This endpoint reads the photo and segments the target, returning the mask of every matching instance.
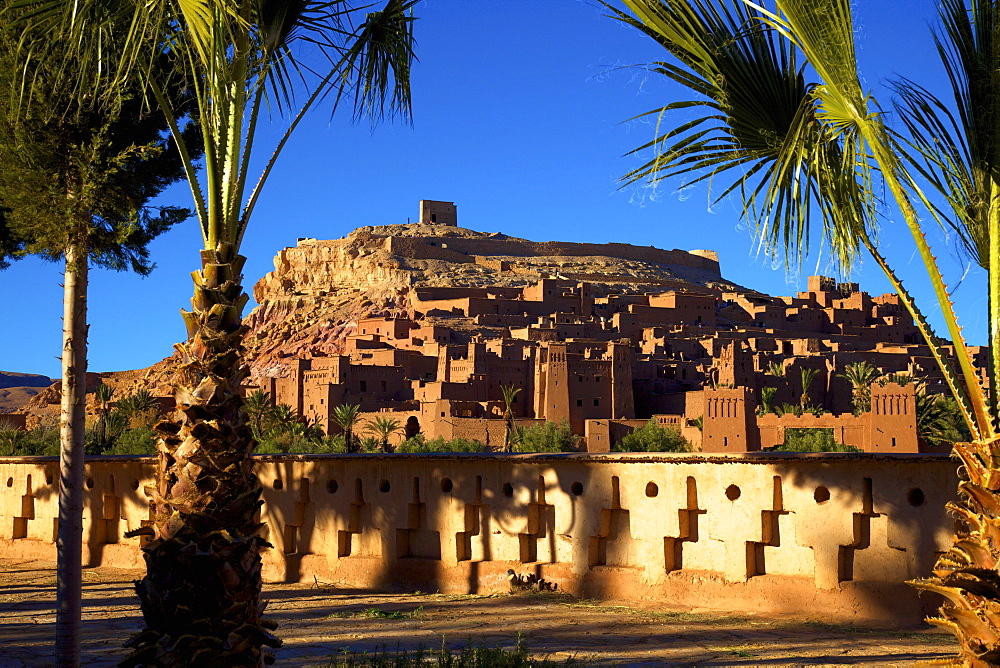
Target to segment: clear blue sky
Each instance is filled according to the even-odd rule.
[[[619,190],[616,179],[638,163],[624,153],[652,138],[652,126],[626,120],[678,97],[677,89],[638,70],[622,68],[664,57],[662,52],[646,37],[609,19],[593,3],[576,0],[423,0],[418,5],[413,127],[397,123],[375,129],[320,110],[299,128],[269,181],[244,244],[247,289],[271,268],[275,252],[302,237],[337,238],[362,225],[400,223],[416,215],[420,198],[456,201],[461,226],[533,239],[628,243],[678,249],[710,248],[719,252],[724,277],[770,294],[794,294],[816,269],[815,259],[794,277],[753,253],[750,235],[740,223],[735,201],[710,208],[705,186],[678,193],[677,185]],[[92,274],[90,313],[90,369],[96,371],[141,368],[162,359],[185,334],[178,312],[190,299],[190,272],[198,267],[199,236],[193,219],[155,242],[152,248],[158,267],[148,279],[96,269]],[[0,323],[0,370],[59,375],[61,314],[60,266],[29,259],[0,274],[4,310]],[[933,52],[928,26],[935,12],[930,0],[867,0],[856,5],[860,57],[867,84],[888,104],[883,82],[894,74],[909,75],[942,92],[943,74]],[[913,245],[901,223],[889,221],[881,244],[922,298],[930,295],[919,277]],[[973,342],[985,342],[983,278],[974,271],[954,294]],[[890,289],[871,261],[862,264],[851,277],[874,295]],[[942,247],[939,253],[955,284],[963,268],[954,252]],[[163,203],[189,206],[190,194],[182,183],[161,198]],[[256,144],[267,154],[282,124],[278,121]],[[819,272],[830,273],[821,259]]]

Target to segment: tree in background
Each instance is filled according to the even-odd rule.
[[[199,655],[227,664],[256,665],[263,659],[262,646],[279,644],[262,620],[260,550],[266,545],[256,516],[262,492],[249,458],[254,446],[238,388],[247,374],[241,362],[243,309],[248,299],[243,289],[240,247],[261,191],[279,153],[307,110],[330,97],[334,110],[343,99],[353,97],[355,116],[379,120],[387,113],[409,116],[409,75],[412,58],[412,0],[387,0],[380,10],[343,0],[287,3],[274,0],[195,0],[177,3],[109,2],[91,0],[69,3],[24,0],[33,10],[31,25],[77,46],[73,62],[81,74],[77,81],[82,97],[93,93],[87,74],[106,66],[109,50],[121,55],[122,66],[113,73],[123,78],[138,70],[147,75],[147,90],[171,127],[171,133],[180,148],[202,233],[201,268],[194,275],[192,310],[184,314],[188,340],[177,347],[175,419],[158,424],[161,443],[152,539],[145,548],[147,574],[137,586],[147,629],[133,641],[132,663],[190,663]],[[205,147],[204,173],[199,174],[166,94],[171,78],[149,68],[147,64],[166,56],[195,89],[198,128]],[[305,99],[255,183],[250,175],[254,142],[263,108],[282,115],[295,108],[293,94],[305,89]],[[130,22],[126,32],[116,30],[115,19],[124,15]]]
[[[249,394],[244,401],[244,410],[249,428],[255,441],[261,441],[270,418],[270,415],[274,408],[274,404],[269,393],[259,389]]]
[[[994,537],[1000,535],[1000,468],[997,464],[1000,414],[1000,154],[1000,6],[990,0],[943,0],[935,40],[951,84],[956,115],[943,101],[913,81],[902,79],[893,84],[901,126],[890,129],[875,96],[862,85],[855,56],[855,28],[849,0],[775,0],[776,12],[736,0],[621,0],[627,11],[611,8],[614,16],[652,38],[670,54],[670,61],[655,63],[649,68],[696,93],[694,99],[673,102],[649,113],[662,118],[681,108],[695,113],[695,119],[657,125],[657,135],[637,152],[652,151],[654,157],[624,178],[628,181],[689,177],[689,183],[727,178],[722,195],[741,194],[745,219],[756,229],[762,245],[793,263],[801,259],[816,222],[835,262],[848,269],[865,250],[885,273],[916,324],[941,371],[973,440],[953,445],[963,472],[958,501],[949,505],[960,521],[954,546],[938,558],[932,577],[913,583],[946,598],[939,617],[929,620],[953,632],[960,643],[961,660],[968,665],[1000,664],[1000,558]],[[919,209],[950,227],[967,253],[987,272],[987,308],[990,358],[985,386],[980,383],[970,350],[962,335],[948,289],[921,222]],[[953,352],[934,334],[914,300],[876,245],[879,209],[885,199],[896,207],[927,273]],[[920,187],[918,179],[934,188],[947,205],[934,206]]]
[[[774,400],[777,392],[777,388],[768,386],[765,386],[760,389],[760,404],[757,411],[758,415],[764,415],[774,412]]]
[[[690,452],[692,448],[691,444],[683,437],[678,429],[660,426],[655,419],[650,419],[646,424],[624,436],[620,441],[612,446],[611,450],[615,452]]]
[[[768,449],[773,451],[794,452],[847,452],[860,453],[864,451],[856,447],[837,443],[833,436],[833,430],[828,428],[786,428],[785,433],[785,439],[783,444]]]
[[[111,410],[111,403],[115,389],[108,385],[103,383],[94,390],[95,398],[98,402],[97,411],[97,417],[93,431],[98,451],[90,454],[99,454],[110,445],[108,438],[108,421]]]
[[[514,440],[515,451],[524,453],[533,452],[537,453],[546,452],[571,452],[577,449],[579,438],[573,433],[568,421],[564,420],[560,423],[548,422],[541,424],[535,424],[525,428],[518,428],[517,436]]]
[[[863,360],[852,364],[845,365],[844,371],[840,376],[849,382],[852,388],[852,406],[854,415],[859,415],[870,410],[871,402],[871,386],[881,375],[880,371],[866,360]]]
[[[815,378],[818,374],[817,369],[800,368],[800,381],[801,391],[799,399],[799,405],[803,412],[807,410],[811,403],[811,398],[809,394],[809,390]]]
[[[354,452],[356,445],[354,435],[354,430],[360,418],[360,405],[353,405],[343,404],[336,407],[333,411],[331,415],[334,422],[343,432],[347,452]]]
[[[369,431],[379,438],[379,445],[382,451],[388,453],[392,451],[389,441],[390,437],[394,434],[402,431],[403,427],[398,419],[381,416],[377,416],[370,420],[366,421],[366,426]]]
[[[505,437],[504,446],[504,452],[512,452],[515,445],[512,439],[515,433],[515,426],[512,406],[522,389],[511,385],[500,385],[504,404]]]

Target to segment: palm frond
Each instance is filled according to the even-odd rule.
[[[818,214],[821,237],[828,242],[839,265],[847,269],[856,259],[861,235],[873,236],[871,207],[855,185],[858,180],[855,141],[846,148],[820,121],[813,90],[791,45],[761,20],[765,14],[736,3],[729,5],[698,0],[623,0],[634,16],[610,7],[613,17],[641,30],[666,48],[681,64],[656,62],[649,69],[690,89],[699,98],[675,102],[647,114],[657,116],[656,138],[631,153],[653,152],[654,157],[622,178],[626,184],[642,180],[654,182],[683,175],[688,185],[726,175],[729,179],[717,200],[738,191],[745,205],[745,216],[755,227],[762,247],[773,255],[783,254],[789,265],[801,262]],[[686,110],[700,115],[676,126],[664,123],[668,114]]]

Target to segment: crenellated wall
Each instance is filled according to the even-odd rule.
[[[572,594],[603,599],[655,600],[703,608],[821,615],[824,619],[873,620],[890,625],[911,625],[938,603],[929,596],[919,598],[903,581],[928,574],[936,552],[948,546],[954,525],[943,509],[956,487],[956,464],[947,457],[928,455],[783,455],[778,453],[743,455],[388,455],[271,456],[259,458],[256,466],[266,494],[263,516],[272,547],[264,555],[267,579],[312,581],[314,576],[347,587],[478,593],[506,590],[506,569],[541,575]],[[144,489],[152,474],[152,458],[91,458],[86,469],[85,560],[90,565],[140,566],[139,539],[125,539],[122,534],[150,520]],[[0,458],[0,555],[54,558],[57,463],[53,458]]]

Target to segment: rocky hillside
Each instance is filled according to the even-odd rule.
[[[640,292],[697,286],[734,287],[721,277],[716,253],[709,251],[671,251],[620,244],[591,244],[560,242],[534,242],[497,233],[484,233],[451,226],[424,224],[361,227],[339,240],[303,239],[295,246],[279,251],[274,261],[275,269],[254,285],[254,296],[259,305],[245,318],[250,330],[246,343],[252,375],[282,375],[287,358],[340,352],[346,336],[353,333],[359,318],[384,315],[423,316],[414,308],[414,289],[422,287],[520,287],[550,277],[591,282],[599,291]],[[464,323],[469,334],[476,328],[470,323]],[[449,319],[449,325],[463,327]]]

